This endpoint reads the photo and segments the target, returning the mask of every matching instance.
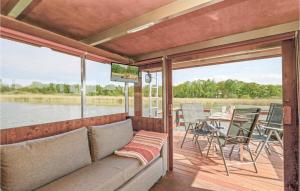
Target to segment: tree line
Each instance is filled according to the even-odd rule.
[[[212,80],[198,80],[190,82],[186,82],[178,85],[173,88],[174,97],[183,98],[187,97],[190,98],[278,98],[282,96],[282,85],[266,85],[254,83],[249,83],[241,81],[235,80],[229,80],[224,81],[216,82]]]
[[[190,81],[177,85],[173,86],[173,96],[176,98],[278,98],[282,96],[282,85],[265,85],[254,83],[249,83],[241,81],[235,80],[229,80],[217,82],[213,80],[198,80],[194,81]],[[57,84],[53,83],[45,84],[38,82],[34,82],[27,86],[23,86],[16,84],[8,85],[1,82],[0,85],[0,89],[1,93],[8,93],[19,94],[23,93],[44,94],[66,94],[71,95],[80,93],[80,84]],[[106,86],[96,85],[86,85],[86,91],[88,96],[120,96],[124,95],[124,90],[123,86],[118,86],[111,84]],[[149,86],[147,85],[143,87],[143,96],[149,97]],[[129,86],[129,96],[133,96],[134,92],[133,86]],[[162,94],[162,88],[160,85],[158,92],[160,98]],[[152,92],[153,96],[157,93],[153,90]]]

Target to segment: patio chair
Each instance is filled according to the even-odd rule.
[[[256,127],[256,129],[258,133],[259,135],[260,133],[260,135],[264,133],[263,131],[265,130],[262,128],[262,125],[267,125],[269,121],[270,117],[272,113],[272,111],[274,107],[276,104],[277,103],[270,103],[270,104],[267,116],[266,116],[265,120],[258,120]]]
[[[230,157],[233,151],[233,150],[236,145],[240,145],[247,148],[246,150],[249,152],[251,159],[251,164],[252,162],[257,173],[257,168],[253,156],[249,147],[250,140],[257,121],[260,113],[260,108],[252,108],[248,109],[234,109],[232,117],[228,128],[211,126],[210,127],[214,129],[213,135],[209,142],[209,148],[208,146],[207,156],[208,156],[213,140],[216,139],[219,147],[224,164],[227,175],[229,175],[229,173],[224,154],[223,148],[228,145],[232,146],[231,148]]]
[[[189,141],[186,140],[187,134],[189,133],[193,135],[193,139],[191,140],[190,141],[195,141],[202,156],[202,151],[198,140],[199,136],[206,136],[211,132],[206,128],[206,124],[207,118],[204,113],[204,110],[202,105],[198,103],[184,103],[186,104],[181,104],[181,108],[183,117],[183,121],[186,127],[185,132],[185,134],[181,144],[181,148],[182,148],[184,143]]]
[[[283,108],[282,104],[272,104],[272,110],[270,111],[268,121],[267,120],[265,124],[259,124],[260,128],[264,130],[264,134],[254,134],[252,138],[253,141],[258,141],[259,143],[255,152],[257,153],[255,160],[257,160],[261,153],[264,148],[268,148],[269,143],[280,143],[280,145],[283,149],[282,135],[283,131],[282,125],[283,115]],[[266,150],[270,153],[269,149]]]
[[[272,113],[272,111],[274,107],[275,104],[276,106],[276,103],[270,103],[270,104],[267,116],[266,117],[264,120],[258,120],[257,125],[256,123],[256,128],[253,134],[255,135],[259,134],[260,137],[262,135],[265,134],[265,128],[264,130],[263,126],[267,125],[270,119],[270,117]],[[271,153],[269,149],[269,145],[267,144],[265,148],[266,152],[270,155]],[[259,142],[259,143],[256,150],[255,151],[256,154],[259,148],[260,148],[261,142]]]

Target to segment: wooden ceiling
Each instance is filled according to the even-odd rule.
[[[215,0],[205,6],[198,6],[209,2],[209,0],[185,0],[185,5],[180,4],[174,0],[63,0],[1,0],[1,15],[6,16],[15,14],[17,20],[55,33],[71,39],[83,42],[88,46],[92,45],[98,48],[132,58],[143,58],[144,55],[152,54],[156,52],[222,37],[295,21],[299,21],[299,0],[259,0],[255,1],[251,0]],[[84,40],[101,35],[106,31],[125,30],[126,26],[130,26],[139,19],[143,18],[143,22],[147,23],[146,16],[158,19],[157,13],[162,15],[159,22],[155,22],[147,28],[138,32],[128,33],[128,31],[121,31],[123,35],[115,36],[102,42],[97,42],[93,44]],[[180,5],[181,10],[173,14],[171,5]],[[21,2],[23,3],[23,9],[12,10]]]
[[[296,20],[299,16],[298,8],[299,6],[299,0],[288,0],[284,1],[278,0],[260,0],[256,1],[246,0],[233,0],[231,1],[225,1],[199,10],[191,13],[159,24],[145,30],[116,39],[106,43],[101,46],[110,50],[127,55],[136,56],[170,48],[207,40],[232,34],[239,33],[256,29],[283,23]]]

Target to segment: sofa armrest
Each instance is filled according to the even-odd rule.
[[[168,142],[169,141],[165,142],[161,150],[161,156],[163,160],[163,176],[165,175],[168,169]]]

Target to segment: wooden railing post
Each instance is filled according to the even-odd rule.
[[[299,97],[298,93],[299,87],[299,59],[297,59],[297,45],[298,41],[294,39],[282,41],[282,56],[283,78],[283,94],[284,116],[284,121],[283,119],[284,127],[284,190],[287,191],[298,190],[299,166],[299,102]]]

